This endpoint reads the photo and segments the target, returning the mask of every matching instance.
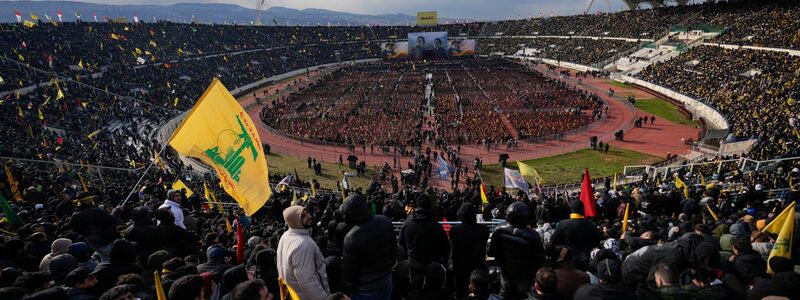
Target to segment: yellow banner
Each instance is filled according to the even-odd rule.
[[[218,79],[214,80],[198,101],[170,139],[169,144],[180,154],[196,158],[213,167],[220,177],[223,189],[236,200],[248,215],[252,215],[265,204],[272,192],[268,183],[268,169],[259,135],[253,122],[239,104]]]
[[[417,15],[417,22],[416,20],[417,25],[437,25],[438,23],[438,19],[436,10],[431,12],[418,12]]]
[[[192,196],[193,195],[193,191],[186,186],[180,179],[177,179],[172,185],[171,189],[172,189],[178,192],[185,188],[186,192],[186,196],[187,198]]]

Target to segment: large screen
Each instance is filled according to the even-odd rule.
[[[447,58],[447,51],[445,47],[448,45],[448,36],[447,32],[417,32],[413,33],[408,33],[408,53],[412,60],[421,60],[425,59],[430,60],[442,60]]]
[[[477,54],[476,47],[476,41],[473,39],[466,39],[462,40],[453,40],[448,42],[448,49],[447,54],[449,58],[463,58],[472,57]]]
[[[408,42],[385,42],[381,44],[381,49],[383,58],[388,59],[403,59],[408,57]]]

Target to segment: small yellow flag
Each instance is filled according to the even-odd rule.
[[[156,291],[157,299],[158,300],[167,300],[165,292],[159,275],[158,271],[154,271],[154,283]]]
[[[13,199],[19,201],[23,199],[19,190],[18,186],[19,184],[15,179],[11,170],[8,165],[5,165],[4,168],[7,178],[7,182],[8,182],[12,192],[12,195]]]
[[[80,69],[84,69],[84,65],[83,64],[82,59],[80,59],[77,65],[78,65]]]
[[[40,120],[44,120],[44,116],[42,111],[41,108],[38,108],[38,115]]]
[[[712,217],[715,221],[719,221],[719,220],[715,212],[711,209],[709,205],[706,205],[706,207]]]
[[[39,18],[36,14],[30,13],[30,18],[33,20],[39,20]]]
[[[629,212],[630,206],[633,204],[630,202],[626,204],[626,208],[624,214],[622,226],[622,231],[623,233],[627,231],[628,222],[629,216]]]
[[[180,154],[198,159],[213,167],[220,178],[223,189],[239,203],[247,215],[251,215],[261,208],[270,197],[272,192],[268,182],[268,168],[261,141],[254,123],[230,93],[217,78],[210,85],[169,140],[169,144]]]
[[[300,299],[299,295],[294,288],[293,288],[281,277],[279,277],[278,280],[280,292],[280,298],[281,300],[292,299]]]
[[[119,40],[119,35],[118,37],[115,33],[111,33],[110,35],[112,39],[117,40]]]
[[[78,172],[79,179],[82,186],[82,188],[84,192],[88,192],[88,188],[87,185],[84,180],[81,174],[79,173]]]
[[[689,194],[688,187],[676,174],[675,179],[675,187],[678,188],[682,188],[683,190],[684,196],[685,198],[689,198]]]
[[[31,22],[32,21],[25,20],[23,23],[23,25],[29,28],[31,28],[35,26],[35,23]]]
[[[172,184],[172,189],[176,191],[181,191],[179,190],[185,189],[186,191],[186,197],[191,197],[194,193],[179,179]]]
[[[87,138],[92,139],[102,130],[99,129],[94,131],[88,135],[87,134]]]
[[[530,176],[532,177],[535,182],[539,185],[543,183],[543,181],[539,175],[539,173],[532,167],[520,161],[517,161],[518,166],[520,173],[523,177]]]

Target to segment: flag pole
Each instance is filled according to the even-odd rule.
[[[118,207],[124,207],[124,206],[136,190],[138,186],[154,164],[155,164],[155,159],[153,159],[145,170],[144,172],[132,189],[128,195]],[[164,145],[157,154],[160,158],[162,153],[165,149],[166,149],[169,143],[165,143]]]

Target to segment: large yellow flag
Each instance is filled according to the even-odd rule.
[[[179,190],[185,189],[186,191],[186,196],[187,198],[194,194],[192,190],[187,187],[180,179],[178,179],[173,183],[171,188],[176,191],[181,191]]]
[[[259,135],[253,122],[234,98],[218,79],[215,79],[197,102],[170,139],[169,144],[180,154],[196,158],[213,167],[220,178],[224,190],[234,198],[245,211],[246,215],[252,215],[265,204],[272,192],[268,182],[268,168]]]
[[[795,209],[796,203],[792,202],[778,217],[766,227],[764,229],[765,232],[776,233],[772,231],[779,228],[778,236],[769,255],[767,262],[774,257],[783,257],[791,259],[791,247],[794,224]],[[767,272],[772,274],[772,270],[767,263]]]

